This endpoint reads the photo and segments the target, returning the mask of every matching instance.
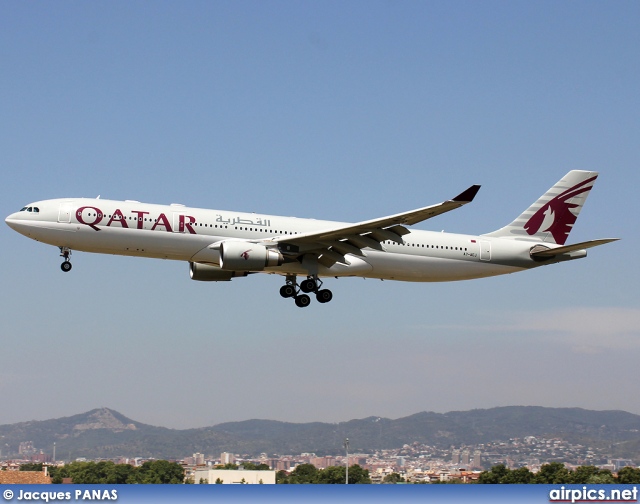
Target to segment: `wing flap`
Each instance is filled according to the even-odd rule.
[[[372,238],[368,235],[363,235],[351,234],[346,237],[347,241],[351,244],[358,248],[363,249],[368,247],[377,250],[383,251],[384,249],[380,242]]]
[[[322,251],[322,255],[321,259],[325,260],[320,262],[324,263],[322,264],[330,263],[330,265],[337,262],[342,264],[349,265],[349,263],[345,257],[345,256],[337,252],[332,249],[326,249]]]
[[[363,257],[365,255],[361,249],[345,241],[333,241],[324,243],[322,244],[344,255],[349,253],[354,255]]]
[[[390,240],[388,241],[393,241],[397,243],[403,243],[402,236],[389,229],[383,229],[379,228],[374,230],[370,232],[371,237],[379,241]],[[396,227],[404,229],[408,232],[410,232],[401,226]]]

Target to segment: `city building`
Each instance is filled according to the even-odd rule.
[[[234,464],[236,459],[234,454],[226,452],[223,452],[220,457],[220,463],[223,465],[230,464]]]
[[[480,450],[475,450],[473,453],[473,457],[471,463],[471,467],[475,468],[476,469],[482,469],[481,452]]]
[[[319,469],[325,469],[329,467],[337,465],[335,457],[329,456],[323,457],[313,457],[309,459],[309,463],[310,463]]]

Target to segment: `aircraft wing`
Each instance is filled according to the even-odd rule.
[[[410,232],[404,225],[412,225],[430,218],[460,207],[472,201],[479,190],[480,185],[473,185],[454,198],[441,203],[385,217],[315,232],[305,233],[293,236],[279,237],[272,241],[278,242],[281,252],[291,255],[299,255],[307,253],[313,253],[319,255],[319,262],[328,267],[338,262],[348,264],[345,255],[349,253],[360,256],[364,256],[363,250],[367,247],[378,250],[384,250],[381,242],[388,240],[403,243],[402,236]]]

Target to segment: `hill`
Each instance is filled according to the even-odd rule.
[[[74,416],[43,421],[34,421],[0,426],[0,436],[3,440],[3,453],[17,454],[20,442],[31,441],[36,449],[51,453],[54,441],[58,459],[79,458],[148,457],[178,459],[196,452],[216,455],[224,451],[249,455],[268,454],[295,454],[303,452],[314,452],[320,455],[341,453],[343,440],[348,436],[353,452],[370,452],[380,449],[391,449],[415,442],[446,448],[452,445],[473,444],[530,436],[563,438],[571,442],[595,446],[613,456],[640,459],[640,416],[622,411],[594,411],[577,408],[552,408],[514,406],[444,413],[423,412],[399,419],[372,417],[337,423],[294,423],[265,420],[252,420],[224,423],[205,428],[178,430],[141,424],[107,408],[97,409]]]

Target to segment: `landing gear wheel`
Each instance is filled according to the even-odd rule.
[[[295,304],[299,307],[307,307],[310,303],[310,297],[305,294],[301,294],[303,295],[296,296],[295,299]]]
[[[305,280],[300,283],[300,288],[303,292],[308,293],[315,292],[317,289],[317,285],[315,280],[310,278],[310,279]]]
[[[284,298],[289,298],[295,296],[296,292],[295,287],[292,285],[287,284],[287,285],[282,286],[280,289],[280,295]]]
[[[61,270],[64,272],[68,272],[72,269],[72,265],[70,261],[71,249],[67,247],[59,247],[60,251],[60,256],[64,258],[64,262],[61,265]]]
[[[333,295],[331,291],[328,289],[324,289],[319,291],[316,293],[316,298],[318,302],[322,303],[326,303],[332,300]]]

